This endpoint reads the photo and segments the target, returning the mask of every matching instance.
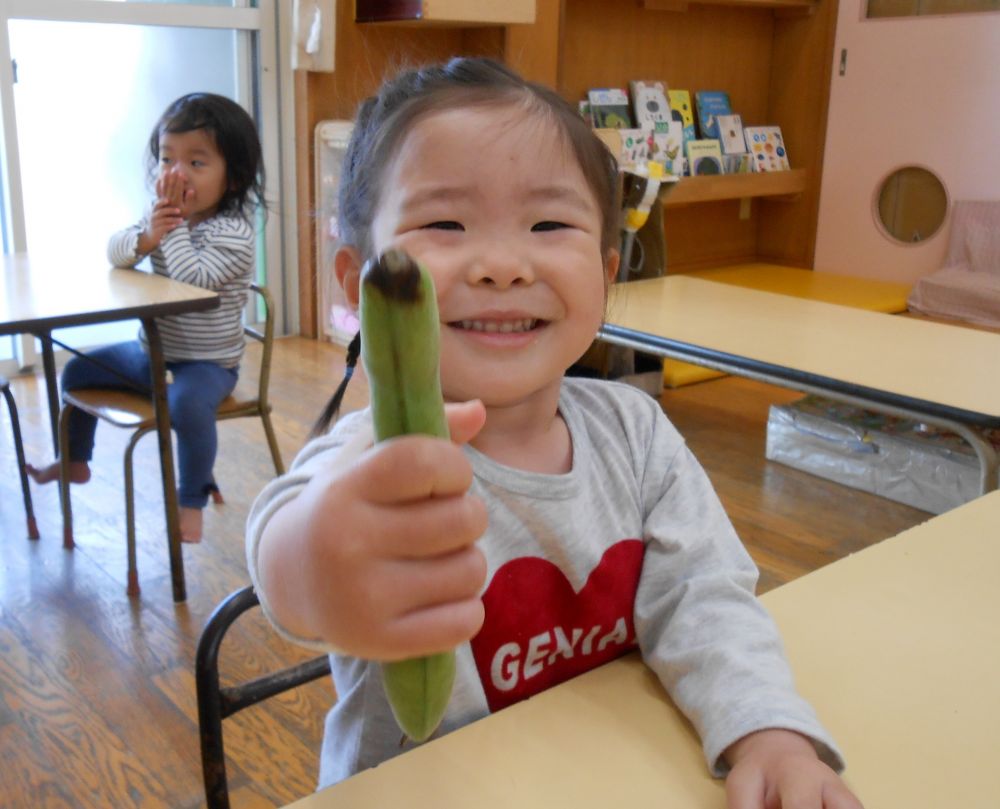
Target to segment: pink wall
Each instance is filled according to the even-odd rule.
[[[912,246],[893,243],[876,227],[872,206],[880,181],[895,168],[909,164],[927,167],[942,179],[950,199],[1000,199],[1000,13],[863,21],[860,17],[861,0],[841,0],[837,36],[814,269],[889,280],[912,281],[939,268],[946,251],[950,219],[936,235]],[[846,76],[837,75],[841,49],[848,49]]]

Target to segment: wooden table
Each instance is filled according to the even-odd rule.
[[[993,809],[998,803],[993,767],[1000,747],[1000,620],[1000,586],[1000,492],[994,492],[768,593],[762,599],[780,627],[799,687],[842,747],[848,763],[845,779],[869,809]],[[724,784],[709,776],[696,735],[640,660],[632,655],[606,665],[293,804],[298,809],[324,809],[405,805],[414,809],[449,809],[453,807],[659,807],[663,809],[724,809]]]
[[[0,286],[0,335],[30,333],[40,338],[54,449],[58,455],[58,422],[60,405],[54,355],[50,334],[56,329],[137,318],[141,320],[149,342],[154,407],[156,414],[174,600],[182,601],[186,599],[168,409],[166,397],[165,368],[156,317],[215,308],[220,304],[215,292],[137,270],[115,269],[98,273],[69,269],[81,263],[78,258],[54,255],[32,259],[26,252],[3,256],[3,280]],[[64,546],[73,547],[71,526],[64,526]]]
[[[940,426],[960,434],[973,447],[979,459],[981,493],[998,487],[998,460],[996,451],[974,428],[1000,428],[1000,334],[891,315],[676,275],[612,286],[606,321],[597,338],[647,353],[672,358]]]

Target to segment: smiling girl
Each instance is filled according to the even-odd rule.
[[[391,248],[402,248],[423,263],[435,280],[441,323],[441,377],[452,441],[410,435],[373,445],[369,412],[351,413],[306,446],[287,475],[266,487],[255,504],[248,525],[248,563],[261,603],[275,626],[300,642],[330,651],[338,702],[327,717],[319,784],[330,784],[400,753],[399,736],[375,662],[456,649],[457,680],[441,731],[457,728],[637,648],[700,734],[710,770],[729,779],[730,806],[749,809],[786,805],[854,809],[859,806],[833,770],[843,765],[834,744],[795,690],[775,627],[753,595],[758,573],[736,536],[706,476],[655,400],[633,388],[605,381],[565,378],[565,371],[588,349],[602,321],[607,287],[618,271],[619,199],[616,161],[572,108],[556,94],[487,59],[459,59],[402,74],[361,105],[343,170],[337,275],[351,303],[358,304],[361,264]]]

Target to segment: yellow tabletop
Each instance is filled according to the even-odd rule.
[[[608,324],[797,372],[956,409],[1000,420],[1000,334],[906,318],[678,275],[612,286],[608,309]]]
[[[783,633],[799,687],[843,748],[848,764],[847,781],[870,809],[995,809],[995,758],[1000,746],[1000,621],[1000,592],[995,579],[1000,566],[1000,492],[995,492],[773,591],[762,597]],[[659,807],[663,809],[722,809],[725,805],[723,784],[709,777],[697,738],[644,665],[632,655],[597,669],[293,804],[298,809],[405,805],[414,809],[449,809],[453,807]]]
[[[686,276],[821,301],[888,313],[900,313],[907,311],[907,297],[913,285],[760,262],[754,262],[685,272]],[[677,387],[724,376],[722,372],[681,361],[667,358],[663,362],[665,384],[670,387]]]
[[[912,284],[887,281],[759,262],[754,262],[682,273],[687,276],[803,298],[887,313],[900,313],[907,311],[907,300]]]

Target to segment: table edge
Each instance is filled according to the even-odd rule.
[[[111,308],[67,315],[24,319],[0,323],[0,334],[43,333],[57,329],[90,325],[107,322],[135,319],[144,319],[211,310],[220,307],[221,297],[217,294],[201,297],[138,305],[121,308]]]
[[[1000,429],[1000,417],[882,390],[759,360],[620,326],[606,323],[598,331],[598,339],[617,338],[628,341],[633,347],[653,353],[670,351],[673,358],[689,359],[696,365],[700,359],[713,363],[713,367],[722,366],[734,369],[736,373],[743,370],[789,382],[819,388],[869,401],[876,405],[884,405],[922,413],[931,417],[989,429]]]

